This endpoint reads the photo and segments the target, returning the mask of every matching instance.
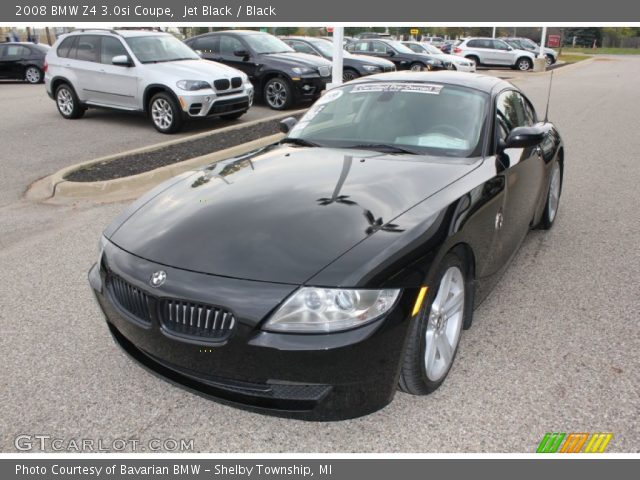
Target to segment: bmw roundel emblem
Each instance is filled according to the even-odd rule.
[[[161,286],[165,282],[167,275],[165,271],[162,270],[154,272],[151,276],[150,281],[150,285],[153,287],[157,287]]]

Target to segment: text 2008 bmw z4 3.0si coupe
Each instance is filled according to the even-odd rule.
[[[293,118],[281,122],[287,137],[277,144],[173,178],[132,203],[103,233],[99,260],[88,276],[115,340],[146,368],[183,387],[228,403],[280,415],[319,420],[345,419],[369,413],[388,405],[397,389],[422,396],[441,386],[454,360],[462,329],[470,328],[474,308],[487,294],[531,227],[551,228],[558,210],[564,159],[563,143],[554,125],[539,121],[529,100],[514,85],[488,76],[451,72],[400,72],[370,76],[331,90],[318,100],[297,124]]]

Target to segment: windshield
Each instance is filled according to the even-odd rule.
[[[294,50],[281,40],[269,34],[251,34],[243,37],[255,53],[260,54],[278,53],[293,52]]]
[[[402,82],[366,82],[334,89],[321,97],[292,130],[288,137],[290,142],[328,147],[369,149],[392,153],[408,153],[462,157],[479,156],[481,149],[481,132],[485,123],[488,98],[487,94],[468,88],[448,85]]]
[[[441,50],[434,46],[429,44],[421,44],[425,49],[428,53],[433,54],[442,54],[443,52]]]
[[[536,43],[529,39],[523,39],[522,38],[521,43],[526,47],[534,49],[539,47],[538,46]]]
[[[400,53],[414,53],[413,51],[399,41],[387,41],[386,43],[391,46],[397,51]]]
[[[125,40],[137,58],[142,64],[196,59],[200,58],[192,49],[174,37],[167,35],[151,35],[146,36],[126,38]]]

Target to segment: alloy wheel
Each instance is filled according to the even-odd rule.
[[[447,269],[440,282],[437,295],[433,301],[431,307],[426,330],[426,338],[424,362],[426,376],[431,381],[438,381],[447,373],[451,365],[459,341],[465,308],[465,288],[464,277],[460,269],[456,265]]]
[[[423,65],[419,64],[415,64],[411,66],[410,70],[415,72],[416,71],[423,71],[424,69]]]
[[[157,98],[152,105],[152,118],[154,123],[158,128],[162,130],[166,130],[170,128],[173,122],[173,110],[170,104],[166,99],[162,98]]]
[[[548,217],[550,222],[553,222],[557,213],[559,202],[560,191],[561,175],[559,164],[555,162],[552,168],[550,183],[547,206],[548,210]]]
[[[41,80],[41,73],[39,69],[35,67],[30,67],[26,70],[25,75],[27,82],[34,84],[38,84]]]
[[[70,91],[66,88],[62,88],[58,91],[57,98],[57,104],[60,111],[66,116],[68,116],[72,114],[74,107],[74,103],[72,95]]]
[[[524,59],[523,59],[518,62],[518,69],[521,71],[526,71],[530,69],[530,65],[528,60]]]
[[[278,81],[273,81],[267,86],[266,93],[266,98],[269,105],[275,108],[282,108],[287,100],[287,91],[285,85],[281,81],[277,80]]]
[[[344,70],[343,73],[343,82],[347,82],[357,78],[353,71],[349,70]]]

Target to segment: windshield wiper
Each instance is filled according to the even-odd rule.
[[[313,142],[300,138],[292,138],[288,137],[283,139],[282,139],[280,143],[285,144],[287,143],[301,146],[310,147],[317,147],[321,146]]]
[[[378,144],[373,143],[369,144],[363,144],[351,145],[343,148],[355,149],[372,150],[388,153],[408,154],[415,155],[419,155],[419,152],[408,149],[391,144]]]

